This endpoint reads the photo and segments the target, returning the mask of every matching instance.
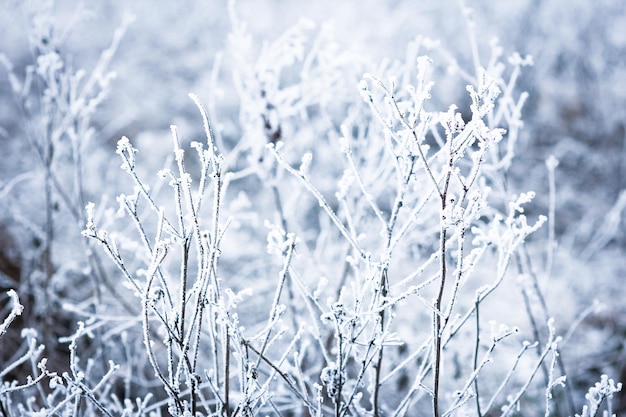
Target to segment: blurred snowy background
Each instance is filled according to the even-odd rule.
[[[407,44],[420,35],[436,41],[459,61],[461,69],[473,66],[462,11],[459,1],[321,1],[238,0],[234,8],[251,35],[250,56],[239,56],[230,38],[232,11],[225,0],[207,2],[151,0],[97,2],[4,0],[0,4],[0,51],[23,83],[34,56],[32,39],[38,26],[32,11],[50,9],[40,14],[55,20],[57,47],[75,69],[94,69],[102,51],[111,44],[115,30],[133,16],[108,68],[117,74],[110,82],[110,94],[91,117],[94,132],[87,147],[86,200],[100,201],[101,196],[119,194],[122,174],[113,155],[118,138],[128,135],[147,161],[141,169],[150,174],[159,170],[171,150],[168,125],[178,124],[182,137],[202,138],[202,124],[187,93],[194,92],[207,104],[223,142],[232,148],[240,135],[240,100],[235,73],[247,70],[241,66],[256,61],[265,41],[272,41],[304,17],[311,24],[309,45],[322,33],[332,39],[337,49],[351,58],[342,65],[361,72],[374,72],[383,60],[403,60]],[[622,381],[626,380],[626,220],[626,6],[622,0],[558,0],[554,1],[522,0],[514,2],[494,1],[469,1],[483,60],[489,59],[489,41],[496,36],[507,57],[516,51],[533,57],[534,66],[525,68],[518,84],[530,94],[523,112],[524,125],[508,180],[516,192],[535,191],[538,197],[527,209],[530,216],[550,213],[549,157],[554,156],[558,162],[555,172],[555,236],[558,244],[546,293],[554,315],[569,323],[596,300],[604,306],[582,322],[562,356],[568,365],[573,385],[584,391],[602,372]],[[44,195],[38,158],[32,147],[31,108],[25,107],[13,90],[4,64],[0,69],[0,290],[13,287],[37,268],[33,255],[41,245],[37,232],[44,222]],[[71,258],[80,241],[81,226],[59,207],[60,225],[52,261],[54,268],[78,271],[83,260]],[[441,84],[451,92],[443,99],[464,103],[463,89]],[[547,241],[549,230],[546,226],[531,237],[540,242]],[[432,59],[443,61],[448,57],[434,50]],[[357,78],[346,89],[356,95]],[[79,294],[66,294],[70,299],[81,299]],[[66,292],[72,285],[58,283]],[[626,413],[625,400],[618,407]]]

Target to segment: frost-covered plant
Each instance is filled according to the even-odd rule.
[[[11,141],[3,142],[3,151],[13,154],[9,159],[19,155],[20,164],[6,164],[16,167],[13,178],[2,184],[1,195],[3,238],[17,240],[13,245],[19,249],[17,270],[3,277],[1,288],[13,288],[20,294],[25,308],[18,325],[9,328],[4,343],[26,349],[26,345],[20,337],[19,327],[32,327],[37,329],[39,339],[48,349],[43,355],[49,359],[48,367],[67,367],[68,349],[58,339],[71,332],[75,316],[62,305],[85,301],[94,309],[99,303],[100,287],[106,285],[99,266],[99,256],[76,237],[84,225],[84,204],[91,192],[86,191],[86,184],[94,185],[95,172],[90,169],[97,167],[97,132],[94,128],[92,118],[108,95],[111,80],[116,76],[110,69],[111,60],[119,45],[129,21],[124,21],[112,38],[110,46],[102,52],[98,61],[90,70],[80,69],[71,52],[66,49],[67,36],[73,28],[71,23],[64,27],[56,21],[53,1],[19,3],[28,21],[30,56],[23,69],[16,69],[6,55],[0,53],[0,62],[6,74],[16,112],[21,117],[16,121],[20,128],[11,132]],[[15,351],[11,349],[1,349],[0,360],[13,363]],[[15,368],[2,379],[19,376],[21,368]],[[83,17],[85,10],[78,7],[75,17]],[[94,272],[85,274],[85,264],[90,264]],[[3,241],[3,250],[10,245]]]
[[[613,379],[609,379],[607,375],[602,375],[601,380],[591,387],[585,397],[588,401],[589,404],[584,406],[581,414],[576,414],[576,417],[592,417],[597,415],[603,403],[606,403],[606,410],[602,415],[609,416],[615,416],[612,411],[612,400],[614,394],[621,391],[622,387],[621,383],[616,384]]]
[[[144,247],[145,259],[149,261],[146,269],[134,271],[129,270],[116,241],[95,227],[94,204],[87,205],[88,218],[84,235],[99,241],[121,271],[131,288],[141,297],[143,339],[149,361],[155,374],[169,397],[169,410],[172,415],[182,415],[187,412],[195,415],[200,403],[209,411],[208,404],[202,401],[202,372],[209,369],[200,352],[205,350],[212,352],[213,365],[203,387],[211,390],[218,402],[217,410],[229,409],[229,388],[230,338],[236,336],[238,325],[230,310],[234,300],[225,299],[217,272],[219,245],[223,231],[220,224],[223,193],[222,161],[209,126],[206,112],[196,99],[204,117],[208,142],[206,150],[199,142],[194,142],[201,164],[201,174],[198,189],[192,191],[190,174],[185,171],[184,152],[180,145],[176,128],[172,126],[177,173],[165,169],[159,173],[172,186],[177,219],[170,222],[162,207],[158,207],[135,170],[135,150],[126,137],[119,141],[117,152],[123,159],[123,168],[132,176],[137,192],[131,196],[121,195],[118,199],[121,210],[132,217]],[[145,198],[150,207],[159,217],[154,237],[148,235],[139,210],[140,198]],[[202,220],[199,216],[208,182],[212,183],[213,205],[210,229],[201,229]],[[178,252],[180,267],[178,276],[171,277],[162,264],[174,250]],[[158,334],[163,340],[167,351],[166,364],[161,363],[154,346]],[[145,283],[139,281],[139,273],[144,277]],[[155,319],[159,327],[152,326]],[[210,325],[205,328],[205,319]]]
[[[473,25],[469,19],[468,36],[473,66],[464,69],[434,41],[420,37],[409,45],[404,61],[376,65],[339,52],[323,27],[314,43],[307,40],[314,27],[303,21],[258,51],[231,3],[232,34],[229,41],[237,54],[233,77],[240,102],[239,127],[230,131],[212,122],[198,96],[190,95],[201,115],[205,139],[187,142],[172,124],[173,155],[153,182],[140,168],[147,160],[125,136],[116,147],[130,191],[119,195],[117,212],[95,199],[75,218],[84,223],[83,237],[100,246],[117,271],[92,261],[88,272],[97,277],[98,305],[67,303],[64,308],[82,316],[75,333],[60,340],[69,344],[69,367],[58,374],[49,369],[34,331],[24,331],[26,353],[1,370],[0,406],[5,415],[147,415],[200,416],[304,415],[365,416],[562,415],[575,413],[560,349],[571,337],[561,338],[532,262],[537,254],[527,240],[547,219],[526,215],[535,193],[512,193],[507,177],[515,152],[525,95],[514,88],[521,70],[533,61],[514,53],[505,63],[499,43],[491,42],[486,64],[481,59]],[[439,87],[459,78],[466,84],[464,105],[442,105]],[[588,415],[621,387],[605,381],[589,393]],[[14,366],[29,362],[30,378],[4,380]],[[16,292],[9,294],[13,302],[0,335],[21,311]],[[68,154],[80,175],[79,153]],[[430,58],[443,55],[443,63]]]
[[[301,112],[319,103],[305,100],[297,82],[285,93],[278,88],[282,69],[304,59],[302,41],[296,30],[258,59],[280,66],[272,70],[258,64],[240,91],[263,102],[243,119],[250,136],[267,145],[252,154],[267,153],[275,161],[254,157],[247,162],[266,166],[251,172],[247,166],[228,173],[228,156],[222,156],[205,110],[193,96],[203,116],[207,141],[206,148],[194,141],[201,167],[193,190],[176,128],[172,127],[177,172],[161,171],[173,187],[174,221],[156,201],[136,170],[135,150],[126,137],[117,144],[124,168],[132,176],[136,193],[118,198],[121,208],[135,224],[144,249],[133,247],[97,228],[93,204],[88,206],[89,216],[85,235],[100,241],[141,301],[144,345],[151,365],[168,398],[170,414],[176,415],[203,410],[207,413],[248,414],[299,404],[311,414],[331,412],[337,416],[362,413],[403,415],[429,397],[433,416],[450,415],[468,407],[471,400],[479,414],[490,410],[515,370],[514,366],[498,389],[483,382],[493,379],[487,370],[496,346],[517,332],[506,327],[492,334],[488,349],[481,344],[484,322],[475,320],[472,367],[456,371],[465,377],[459,386],[444,367],[444,359],[486,301],[503,283],[509,263],[527,235],[540,227],[544,219],[529,224],[523,212],[533,193],[522,194],[507,203],[503,188],[490,208],[490,185],[502,187],[500,172],[507,169],[513,157],[513,148],[525,96],[514,97],[514,84],[520,67],[528,62],[516,55],[510,60],[515,70],[506,82],[497,44],[489,65],[466,77],[471,104],[464,117],[454,105],[444,112],[427,108],[433,87],[431,59],[420,54],[424,41],[415,41],[406,63],[383,69],[389,81],[368,74],[358,87],[365,104],[349,104],[340,129],[327,131],[334,153],[322,154],[331,159],[341,155],[345,167],[334,196],[325,194],[314,182],[332,181],[335,174],[315,165],[318,147],[306,153],[296,168],[284,156],[303,145],[294,143],[300,132],[296,124],[286,135],[276,109],[294,110],[294,103],[304,102]],[[224,215],[227,185],[248,175],[248,171],[258,175],[273,195],[279,226],[269,225],[268,250],[282,261],[267,320],[240,317],[238,309],[243,293],[237,296],[218,260],[228,256],[220,245],[229,233]],[[299,182],[309,195],[317,210],[319,226],[292,220],[293,192]],[[516,408],[549,353],[556,357],[558,340],[553,331],[525,383],[507,403],[505,414]],[[403,321],[416,319],[424,324],[412,334],[400,331]],[[143,265],[129,267],[125,247],[131,248]],[[202,216],[205,188],[209,190],[213,206]],[[157,218],[153,224],[141,216],[143,203]],[[288,55],[286,61],[264,57],[279,50]],[[487,272],[493,277],[486,281],[475,276]],[[518,360],[534,344],[524,344]],[[252,196],[262,203],[263,188]],[[404,387],[390,397],[393,384]],[[319,238],[310,240],[311,227]],[[237,375],[238,388],[230,381]],[[547,380],[553,386],[562,379]]]
[[[4,416],[10,416],[18,412],[20,416],[33,415],[66,415],[69,411],[75,416],[81,409],[85,415],[93,415],[97,412],[110,417],[115,408],[101,401],[111,387],[109,381],[117,368],[113,362],[109,361],[109,370],[99,378],[99,382],[91,384],[93,368],[99,372],[99,366],[94,366],[93,359],[88,360],[86,369],[80,368],[77,353],[77,340],[85,335],[85,325],[81,322],[77,331],[70,339],[69,352],[69,370],[61,375],[48,369],[48,359],[42,355],[46,346],[39,343],[37,331],[33,329],[22,329],[22,337],[27,348],[25,352],[10,362],[5,364],[0,372],[0,403],[0,412]],[[13,304],[11,312],[0,328],[0,338],[4,335],[7,328],[16,317],[21,315],[24,308],[15,292],[11,289],[8,294]],[[4,381],[10,374],[26,365],[30,365],[31,372],[21,380],[11,379]],[[84,399],[85,405],[80,407]]]
[[[503,67],[495,55],[489,68],[479,68],[468,89],[471,98],[470,117],[466,122],[453,105],[446,113],[425,110],[434,84],[428,79],[430,59],[422,55],[401,69],[401,77],[392,76],[387,83],[368,75],[359,87],[373,114],[373,118],[344,124],[338,142],[347,164],[337,195],[339,210],[334,210],[313,184],[305,168],[309,155],[297,170],[286,163],[279,151],[271,149],[278,162],[304,184],[327,214],[347,245],[346,285],[337,288],[336,299],[326,307],[335,322],[336,351],[327,354],[336,357],[330,373],[325,372],[337,416],[350,412],[366,379],[372,411],[376,416],[392,404],[379,404],[384,372],[398,373],[403,367],[384,370],[384,352],[390,346],[407,344],[393,329],[393,323],[401,315],[402,305],[412,299],[421,300],[431,318],[432,332],[415,353],[422,363],[414,378],[413,385],[395,406],[395,414],[405,414],[413,402],[424,394],[432,398],[433,415],[439,415],[442,401],[441,386],[444,382],[442,366],[446,346],[455,338],[484,299],[501,284],[511,257],[527,235],[538,228],[543,220],[532,226],[527,224],[522,205],[530,200],[526,194],[510,204],[507,218],[488,208],[489,189],[485,184],[499,170],[505,168],[511,155],[501,143],[506,132],[501,126],[511,127],[514,136],[518,127],[521,102],[511,96],[512,86],[501,79]],[[493,283],[480,287],[475,304],[464,308],[456,304],[488,248],[497,248]],[[447,405],[449,414],[477,395],[471,391],[482,370],[475,362],[475,369],[464,388],[457,391],[458,398]],[[410,254],[423,263],[407,274],[406,267],[393,260],[416,243],[411,237],[423,240],[424,249]],[[514,57],[513,64],[519,66],[525,61]],[[424,380],[430,372],[432,382],[427,386]],[[346,365],[352,362],[360,365],[352,370]],[[382,94],[370,89],[369,80]],[[508,93],[499,99],[501,87]],[[351,381],[348,375],[352,372],[356,377]]]

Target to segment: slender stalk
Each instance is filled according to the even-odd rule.
[[[447,230],[443,225],[440,235],[440,244],[439,249],[440,255],[440,284],[438,293],[434,308],[434,327],[433,331],[434,349],[433,400],[432,399],[433,413],[433,417],[439,417],[439,387],[441,375],[442,348],[441,321],[441,309],[446,277],[446,238]]]
[[[341,323],[337,323],[337,331],[338,339],[337,344],[338,348],[337,359],[337,371],[339,375],[337,383],[337,391],[335,395],[334,401],[335,405],[335,417],[340,417],[342,409],[342,392],[343,388],[344,360],[344,336],[339,328]]]
[[[230,398],[230,337],[228,333],[229,331],[227,325],[223,327],[224,334],[223,339],[225,343],[224,350],[224,400],[223,407],[227,417],[230,417],[231,413],[229,400]]]
[[[448,221],[451,220],[446,218],[447,206],[447,195],[452,171],[453,159],[450,149],[448,169],[441,194],[441,221],[439,248],[440,260],[440,282],[437,296],[434,307],[434,327],[433,331],[434,349],[433,396],[432,404],[434,417],[439,417],[439,390],[441,375],[442,347],[442,311],[443,295],[445,290],[447,273],[447,261],[446,263]],[[449,138],[448,143],[449,150],[452,145],[451,137]]]
[[[473,363],[473,369],[475,373],[478,365],[478,357],[480,345],[480,318],[479,311],[480,297],[477,297],[475,303],[476,325],[476,334],[474,354]],[[477,377],[474,381],[474,385],[476,408],[478,417],[482,417],[480,402],[480,395],[478,381]]]
[[[150,290],[154,277],[156,268],[162,261],[165,256],[165,250],[157,255],[156,252],[148,273],[148,278],[146,286],[143,292],[142,301],[143,309],[142,314],[144,343],[149,360],[156,375],[172,400],[175,405],[178,412],[182,414],[183,407],[178,390],[170,384],[163,374],[158,363],[153,347],[153,341],[150,333],[149,318],[150,307],[154,305],[150,300]]]
[[[373,409],[375,417],[380,417],[380,408],[379,399],[381,380],[381,376],[383,357],[383,343],[382,339],[385,332],[386,309],[382,309],[379,313],[379,317],[380,345],[378,351],[378,357],[375,366],[374,397],[373,401],[374,407]],[[386,268],[382,271],[379,285],[380,291],[380,296],[384,301],[387,297],[389,284],[388,281],[387,270]]]

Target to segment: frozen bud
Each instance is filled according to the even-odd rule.
[[[370,90],[369,92],[369,87],[367,81],[363,80],[362,79],[359,83],[358,88],[362,98],[364,101],[368,102],[372,101],[372,96]],[[367,74],[363,76],[367,78]]]
[[[336,193],[336,197],[341,200],[346,196],[349,190],[355,179],[354,174],[352,170],[346,169],[338,183],[338,190]]]
[[[267,236],[267,253],[272,254],[281,255],[286,250],[289,243],[285,231],[281,228],[277,226],[272,224],[266,220],[265,223],[265,227],[269,229]]]
[[[318,282],[318,283],[317,287],[313,294],[314,299],[318,299],[321,294],[325,289],[327,286],[329,281],[327,277],[321,276]]]
[[[336,323],[340,324],[345,322],[347,320],[348,314],[348,313],[343,303],[339,302],[335,302],[330,305],[330,308],[332,312],[332,317]],[[331,315],[331,313],[328,314]]]
[[[49,388],[53,390],[59,386],[62,386],[63,382],[63,379],[59,376],[54,373],[53,375],[52,373],[49,382]]]
[[[549,171],[553,171],[557,168],[559,164],[559,160],[553,155],[550,155],[546,161],[546,165]]]
[[[534,65],[533,59],[531,55],[526,55],[525,57],[521,57],[519,53],[515,52],[510,56],[508,60],[511,65],[516,66],[530,66]]]
[[[82,233],[85,236],[96,236],[95,217],[94,212],[95,204],[92,202],[90,202],[85,206],[87,218],[85,231],[84,229]]]
[[[456,112],[457,106],[452,103],[446,113],[441,113],[439,117],[440,123],[444,128],[447,135],[448,135],[462,131],[465,125],[465,124],[460,114]]]
[[[135,165],[135,160],[134,156],[137,150],[131,146],[129,139],[124,135],[117,143],[116,153],[121,156],[124,162],[122,163],[121,168],[128,172],[130,172],[134,169]]]
[[[307,173],[311,163],[312,159],[312,153],[308,152],[303,155],[303,156],[301,160],[301,164],[299,170],[300,175],[305,176]]]
[[[62,69],[64,65],[63,61],[58,53],[54,52],[48,52],[37,57],[37,61],[36,72],[43,78],[47,78],[49,75],[54,76],[53,74]]]
[[[510,202],[509,205],[511,211],[515,211],[519,213],[523,213],[524,209],[523,205],[527,203],[532,201],[536,194],[532,191],[530,191],[526,193],[521,193],[519,197],[514,202]]]

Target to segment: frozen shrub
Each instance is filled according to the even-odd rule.
[[[105,94],[103,70],[93,71],[102,94],[84,91],[89,100],[73,102],[72,90],[58,90],[65,85],[84,85],[54,50],[38,62],[45,121],[56,135],[43,136],[43,149],[60,148],[73,173],[62,172],[53,154],[44,154],[46,228],[56,219],[52,197],[64,199],[70,224],[80,224],[84,238],[81,278],[93,280],[85,300],[56,297],[77,325],[52,341],[68,344],[67,365],[59,369],[48,362],[45,349],[51,342],[33,329],[22,330],[19,353],[11,356],[0,370],[0,411],[6,415],[252,416],[263,415],[406,416],[573,415],[581,400],[569,385],[561,348],[572,340],[576,326],[597,308],[586,309],[572,327],[556,320],[542,288],[553,266],[554,227],[552,210],[548,249],[529,244],[528,237],[544,225],[547,218],[526,213],[536,194],[513,192],[509,180],[527,94],[515,89],[520,74],[533,60],[515,53],[507,57],[495,39],[488,46],[488,60],[479,58],[481,41],[466,9],[469,64],[466,68],[438,43],[422,36],[409,43],[403,60],[376,63],[340,50],[325,26],[318,30],[309,21],[301,21],[275,40],[257,48],[231,2],[230,58],[239,110],[236,127],[219,124],[195,94],[189,94],[199,113],[205,139],[188,140],[174,124],[170,130],[173,154],[153,176],[143,167],[159,165],[124,136],[116,146],[125,180],[119,184],[118,210],[82,175],[86,154],[77,136],[89,137],[90,115]],[[593,415],[622,387],[606,377],[588,393],[583,415]],[[16,291],[10,291],[0,335],[15,327],[23,309]],[[441,97],[463,83],[458,106]],[[71,193],[55,182],[57,174],[71,178]],[[553,183],[557,160],[549,160],[548,172]],[[45,248],[58,243],[48,235]],[[46,286],[39,300],[50,300]]]
[[[203,115],[207,144],[192,143],[201,163],[194,187],[185,166],[184,153],[176,128],[172,127],[176,168],[160,171],[173,190],[173,209],[160,204],[134,169],[139,162],[128,138],[117,143],[123,166],[134,181],[135,194],[118,198],[121,208],[135,225],[144,249],[100,230],[94,206],[89,204],[86,235],[100,242],[142,302],[143,341],[149,361],[165,393],[170,413],[253,413],[284,410],[314,414],[407,413],[410,409],[431,407],[434,414],[453,413],[471,406],[486,412],[505,398],[497,398],[502,388],[492,384],[488,364],[496,347],[518,331],[503,327],[492,334],[490,347],[479,343],[486,323],[475,321],[473,366],[452,371],[444,367],[444,358],[466,331],[485,299],[499,288],[506,276],[509,262],[527,235],[537,229],[544,219],[530,225],[523,212],[533,193],[522,194],[507,204],[500,172],[510,165],[520,115],[524,97],[513,96],[516,73],[527,61],[515,55],[511,60],[514,70],[506,82],[497,45],[490,65],[467,79],[471,104],[466,121],[453,105],[445,111],[429,110],[431,60],[419,54],[422,42],[416,41],[406,62],[383,69],[385,80],[368,74],[358,87],[365,104],[347,102],[342,127],[325,132],[330,142],[314,144],[295,167],[289,161],[303,144],[295,141],[308,133],[293,120],[299,102],[310,119],[318,103],[305,95],[306,78],[281,89],[283,70],[305,59],[300,31],[297,27],[264,52],[240,86],[248,146],[235,147],[230,155],[222,153],[203,106],[194,98]],[[233,221],[245,223],[225,210],[228,193],[242,178],[258,175],[261,186],[251,196],[258,203],[248,205],[248,211],[274,211],[276,223],[269,223],[268,252],[281,260],[272,267],[260,267],[262,253],[243,260],[221,246]],[[268,292],[266,277],[259,283],[243,281],[238,275],[250,267],[253,275],[276,276],[277,288],[263,298],[271,302],[249,318],[239,312],[250,291]],[[507,400],[506,410],[514,409],[546,357],[556,357],[558,340],[551,329],[545,346],[526,344],[517,361],[533,346],[540,348],[540,359],[516,396]],[[314,222],[297,220],[301,210],[320,219]],[[397,331],[416,318],[422,325],[408,331]],[[258,217],[251,216],[248,232],[258,233]],[[221,261],[238,263],[238,270],[221,270]],[[342,171],[336,193],[327,196],[319,187],[330,190]],[[500,192],[490,207],[490,184]],[[477,272],[490,270],[491,280],[477,279]],[[242,168],[239,155],[253,155]],[[503,383],[516,376],[514,365]],[[340,165],[343,159],[344,170],[322,168]],[[238,295],[229,282],[242,287]],[[316,165],[318,155],[325,159]]]

